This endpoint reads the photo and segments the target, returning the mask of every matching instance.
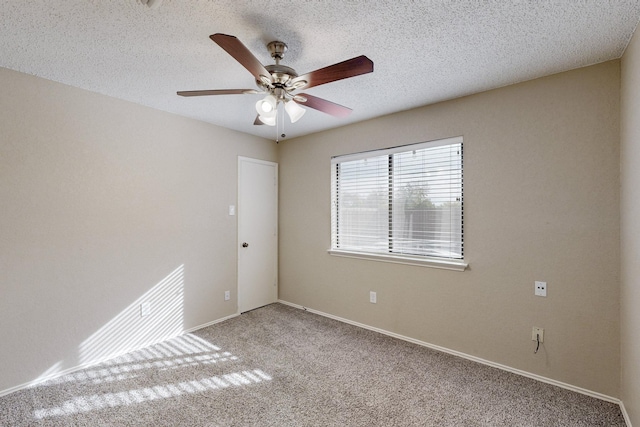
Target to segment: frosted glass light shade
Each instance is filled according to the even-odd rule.
[[[263,124],[270,126],[275,126],[276,122],[276,118],[275,113],[272,117],[268,117],[263,115],[259,115],[258,118]]]
[[[272,95],[268,95],[263,99],[259,100],[256,104],[256,110],[259,115],[268,117],[276,115],[277,102],[276,98]]]
[[[276,122],[277,108],[278,100],[272,95],[267,95],[266,97],[260,100],[256,104],[256,110],[258,113],[258,118],[263,124],[271,126],[275,126]]]
[[[285,103],[285,109],[289,116],[292,123],[296,122],[305,114],[306,110],[301,107],[295,102],[293,100],[289,100],[289,101]]]

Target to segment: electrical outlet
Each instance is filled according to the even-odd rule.
[[[538,338],[540,343],[544,342],[544,328],[534,327],[533,326],[532,333],[532,341],[538,341]]]
[[[150,302],[145,302],[140,305],[140,316],[143,317],[148,316],[151,312],[151,306]]]
[[[534,292],[536,296],[546,297],[547,295],[547,282],[535,281],[534,286]]]
[[[225,291],[224,296],[224,300],[226,301],[230,300],[230,291]]]
[[[377,296],[376,292],[372,291],[370,291],[370,303],[377,303]]]

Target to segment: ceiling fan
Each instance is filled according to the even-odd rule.
[[[253,125],[264,125],[275,126],[278,107],[280,103],[284,104],[284,108],[293,123],[300,119],[306,110],[300,107],[300,105],[314,109],[336,117],[346,117],[351,113],[351,109],[324,99],[304,93],[296,93],[296,91],[368,73],[373,72],[373,63],[370,59],[363,55],[313,71],[299,76],[293,68],[280,64],[288,45],[280,41],[273,41],[267,44],[267,48],[271,56],[275,60],[275,64],[263,66],[238,38],[234,36],[218,33],[209,37],[234,58],[254,76],[259,90],[251,89],[234,89],[179,91],[178,95],[187,97],[196,96],[245,94],[265,94],[267,95],[256,103],[257,116]]]

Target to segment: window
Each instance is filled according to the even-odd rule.
[[[331,162],[332,174],[331,246],[330,253],[337,255],[389,260],[395,262],[429,265],[462,270],[467,266],[463,262],[463,169],[462,136],[448,139],[343,156],[334,157]]]

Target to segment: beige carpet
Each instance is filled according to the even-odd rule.
[[[625,426],[619,406],[579,394],[279,304],[273,304],[227,321],[115,359],[105,363],[0,398],[0,426],[445,426]]]

